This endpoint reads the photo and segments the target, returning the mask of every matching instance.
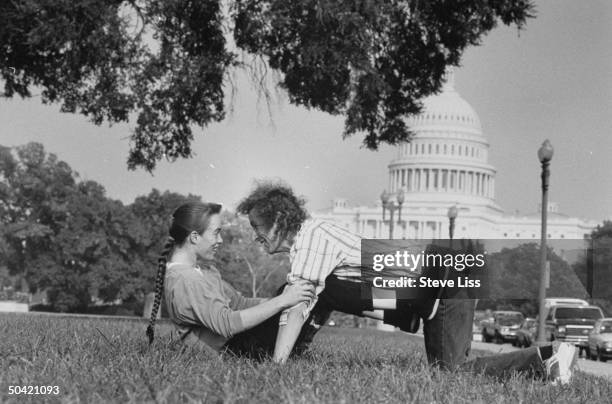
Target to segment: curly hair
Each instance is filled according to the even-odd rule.
[[[243,214],[248,214],[252,211],[256,212],[264,221],[266,227],[271,228],[276,220],[279,231],[285,233],[297,232],[302,224],[309,216],[304,206],[306,202],[304,198],[296,196],[291,187],[284,183],[279,181],[257,181],[255,187],[248,196],[241,201],[237,208],[237,212]]]

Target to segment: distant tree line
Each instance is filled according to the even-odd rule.
[[[138,197],[128,205],[108,197],[104,186],[92,180],[82,180],[70,166],[45,150],[41,143],[31,143],[17,147],[0,147],[0,290],[10,289],[22,292],[46,291],[50,310],[66,312],[87,311],[94,299],[99,302],[121,302],[125,305],[142,310],[145,295],[153,290],[157,259],[167,235],[171,214],[175,208],[186,201],[200,201],[200,197],[153,189],[149,194]],[[218,252],[218,265],[225,278],[247,296],[263,296],[273,294],[286,275],[287,261],[282,257],[267,257],[254,242],[248,222],[228,212],[223,212],[225,245]]]
[[[586,299],[602,308],[607,315],[612,315],[612,221],[605,221],[592,231],[584,251],[574,263],[570,264],[549,248],[548,259],[550,266],[550,284],[546,294],[550,297],[569,297]],[[490,283],[492,287],[491,296],[538,296],[540,269],[540,249],[538,243],[526,243],[513,248],[504,248],[499,252],[488,255],[487,259],[488,271],[491,275]],[[484,299],[479,301],[478,309],[518,310],[529,316],[536,316],[538,312],[538,299],[497,299]],[[587,257],[590,250],[591,258]]]

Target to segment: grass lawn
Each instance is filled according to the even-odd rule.
[[[310,354],[281,366],[269,362],[257,363],[233,357],[212,357],[202,352],[181,350],[169,337],[170,324],[162,324],[157,327],[158,339],[150,349],[144,334],[145,322],[132,321],[77,319],[0,313],[0,402],[107,402],[268,402],[272,403],[355,402],[378,403],[386,402],[417,403],[612,403],[612,382],[579,372],[569,386],[561,387],[516,377],[502,383],[484,376],[438,371],[427,366],[422,341],[403,333],[386,333],[373,330],[327,328],[318,334]],[[59,395],[8,395],[9,386],[59,386]]]

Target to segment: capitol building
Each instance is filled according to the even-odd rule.
[[[455,205],[458,213],[455,230],[455,238],[501,239],[540,239],[541,214],[534,206],[534,213],[526,215],[506,213],[495,201],[496,169],[489,161],[489,143],[482,129],[480,119],[468,102],[461,97],[454,87],[454,72],[448,71],[442,93],[425,99],[422,114],[407,121],[408,126],[415,134],[411,142],[398,145],[394,157],[388,164],[388,185],[389,199],[397,204],[397,199],[404,199],[401,211],[401,222],[397,223],[397,210],[395,213],[393,239],[408,239],[448,238],[448,210]],[[389,238],[389,211],[383,221],[382,212],[382,201],[372,206],[354,206],[344,199],[337,198],[330,209],[314,213],[316,217],[332,221],[367,238]],[[585,239],[598,223],[564,215],[560,212],[556,203],[552,202],[548,204],[548,239]]]

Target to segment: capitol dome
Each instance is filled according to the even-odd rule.
[[[397,145],[395,158],[389,163],[389,189],[392,194],[404,192],[407,200],[414,206],[419,205],[425,208],[436,206],[447,206],[451,203],[458,203],[464,206],[485,205],[497,210],[498,208],[494,201],[495,177],[495,168],[488,163],[489,149],[488,139],[484,136],[478,115],[468,102],[461,97],[454,87],[454,73],[450,68],[445,75],[445,82],[441,93],[427,98],[423,101],[424,107],[422,113],[407,120],[407,125],[414,134],[410,142],[405,142]]]
[[[445,76],[445,82],[441,94],[428,97],[423,102],[423,111],[419,116],[412,118],[407,121],[408,126],[414,131],[426,130],[429,128],[433,130],[442,129],[450,129],[476,135],[482,135],[482,129],[479,117],[470,104],[464,99],[460,95],[455,89],[454,84],[454,72],[450,69]]]

